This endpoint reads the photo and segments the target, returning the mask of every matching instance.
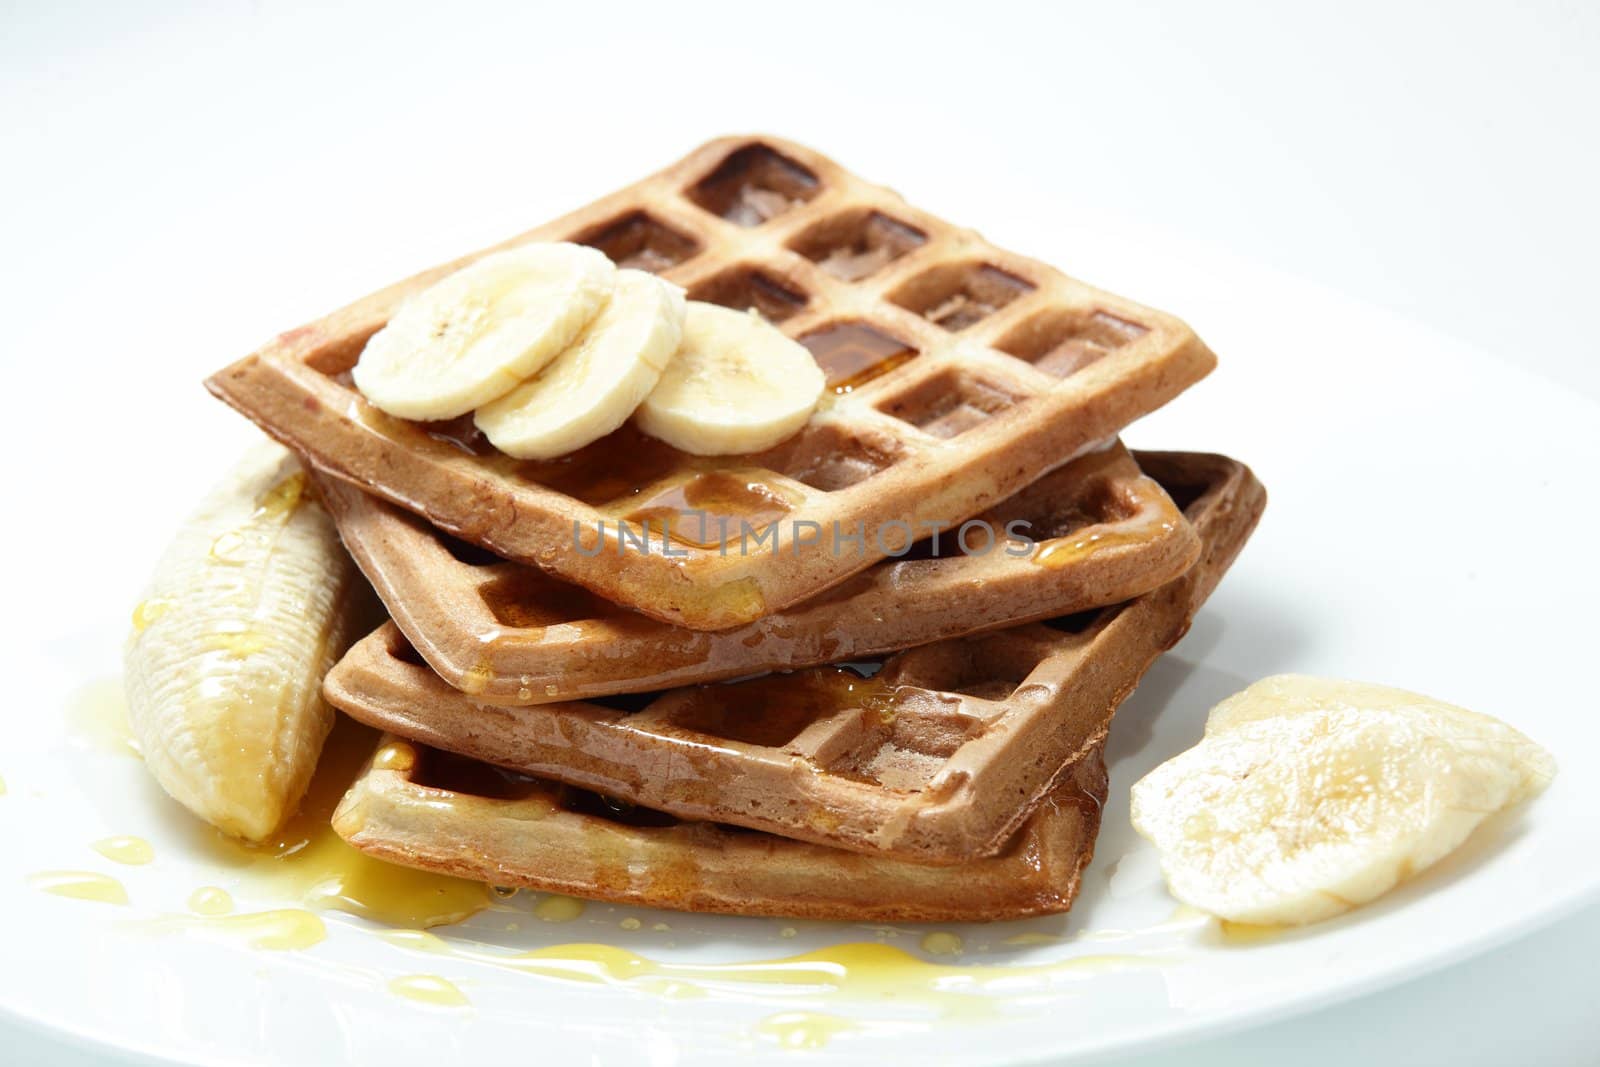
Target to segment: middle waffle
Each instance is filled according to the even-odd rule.
[[[317,481],[342,538],[411,645],[446,682],[484,704],[531,705],[632,693],[875,656],[952,637],[1069,614],[1128,600],[1178,577],[1200,554],[1199,537],[1159,485],[1144,474],[1119,442],[1058,469],[967,524],[969,555],[959,549],[960,529],[944,530],[935,557],[933,539],[923,539],[905,558],[885,560],[806,603],[731,630],[695,631],[650,619],[526,565],[511,563],[449,537],[415,516],[330,476]],[[1007,538],[1013,530],[1036,544]]]

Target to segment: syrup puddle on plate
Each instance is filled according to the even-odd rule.
[[[376,746],[377,733],[341,716],[327,742],[318,768],[299,811],[273,838],[257,846],[246,845],[196,823],[200,851],[222,869],[239,876],[241,884],[253,894],[297,903],[312,909],[338,910],[390,926],[423,928],[460,922],[490,907],[496,898],[488,885],[384,863],[366,856],[343,841],[330,826],[333,810]]]
[[[379,933],[386,942],[412,952],[552,979],[679,997],[761,989],[791,995],[854,1002],[889,1002],[931,1009],[940,1019],[984,1019],[997,1015],[997,1000],[981,994],[1024,991],[1032,993],[1056,992],[1066,983],[1097,975],[1146,967],[1157,961],[1137,956],[1086,955],[1045,964],[1017,965],[932,963],[889,944],[863,942],[845,943],[785,957],[722,963],[672,962],[646,957],[617,946],[592,943],[559,944],[521,952],[506,952],[478,943],[449,939],[421,930],[396,930]]]
[[[548,980],[602,986],[670,999],[698,997],[769,998],[774,994],[793,1008],[762,1017],[749,1032],[787,1049],[818,1049],[836,1036],[873,1028],[877,1020],[829,1015],[811,1008],[839,1004],[889,1006],[952,1022],[999,1018],[1008,999],[1061,993],[1095,975],[1147,968],[1164,962],[1153,955],[1085,955],[1038,964],[962,963],[963,938],[946,930],[920,931],[920,956],[881,942],[849,942],[773,958],[708,963],[654,959],[615,945],[575,942],[520,951],[483,942],[441,937],[425,928],[460,923],[486,909],[506,910],[491,886],[382,863],[348,846],[330,827],[331,814],[376,745],[377,733],[340,717],[300,811],[271,841],[249,847],[190,820],[191,856],[212,869],[187,899],[187,911],[124,924],[159,933],[175,933],[267,952],[311,950],[330,936],[319,910],[344,911],[379,924],[374,935],[406,953]],[[105,682],[89,688],[76,700],[71,721],[80,746],[134,755],[119,683]],[[399,999],[451,1010],[471,1006],[458,974],[428,973],[423,968],[390,967],[374,980]],[[127,892],[115,878],[89,871],[44,871],[31,880],[43,893],[105,903],[127,904]],[[558,894],[540,894],[527,913],[542,926],[582,919],[586,902]],[[138,837],[120,836],[101,839],[93,847],[113,861],[138,864],[155,861],[155,849]],[[237,911],[230,887],[268,904],[263,910]],[[1007,939],[1006,944],[1043,944],[1072,939],[1026,934]],[[619,923],[623,930],[644,930],[648,921],[630,916]],[[652,932],[669,932],[668,922],[648,922]],[[786,925],[779,936],[794,937],[797,931]]]
[[[181,932],[263,951],[301,951],[319,944],[327,938],[326,924],[315,913],[299,908],[282,908],[250,913],[188,916],[178,915],[157,917],[141,925],[154,932]]]
[[[81,747],[113,754],[140,757],[141,753],[129,725],[122,679],[118,676],[98,680],[85,685],[73,695],[67,709],[67,723],[71,740]]]

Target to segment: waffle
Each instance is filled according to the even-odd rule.
[[[653,177],[484,252],[538,240],[575,240],[599,248],[621,265],[658,271],[701,300],[759,311],[810,349],[831,383],[823,403],[800,433],[767,452],[743,457],[693,457],[640,434],[632,425],[554,462],[523,462],[493,451],[468,420],[411,424],[376,411],[353,389],[347,372],[399,303],[477,257],[471,256],[427,271],[282,336],[208,380],[209,389],[318,465],[509,559],[529,563],[652,617],[692,629],[729,629],[798,603],[900,548],[923,523],[955,523],[1005,498],[1175,396],[1210,370],[1215,358],[1181,321],[1079,283],[1036,261],[1008,253],[911,206],[808,149],[770,137],[715,140]],[[656,519],[653,550],[624,549],[616,524]],[[664,553],[661,521],[673,522],[672,556]],[[684,538],[688,509],[706,514]]]
[[[961,554],[955,530],[940,538],[937,557],[881,562],[811,601],[739,628],[713,633],[689,631],[632,613],[540,571],[460,545],[411,514],[329,477],[318,484],[350,551],[382,597],[408,641],[446,682],[488,704],[537,704],[643,691],[873,656],[932,641],[1121,602],[1183,574],[1199,554],[1199,539],[1158,484],[1144,475],[1120,443],[1071,462],[980,517],[991,531],[1022,530],[1039,545],[1026,555],[1011,556],[975,528],[968,543],[985,553]]]
[[[820,668],[740,682],[595,702],[506,707],[478,704],[438,678],[389,623],[356,645],[325,679],[328,701],[365,723],[425,744],[537,776],[552,778],[685,818],[735,824],[815,843],[933,863],[952,863],[997,853],[1058,772],[1104,739],[1112,712],[1158,655],[1177,641],[1255,526],[1266,495],[1245,466],[1221,457],[1196,454],[1145,454],[1139,463],[1181,503],[1205,546],[1200,560],[1185,575],[1126,604],[1066,618],[923,646],[890,656],[870,680],[843,668]]]
[[[525,887],[620,903],[679,910],[839,920],[917,922],[1009,920],[1069,910],[1093,851],[1108,782],[1098,746],[1077,762],[998,855],[951,866],[934,866],[835,849],[714,823],[682,821],[666,814],[619,804],[595,794],[413,744],[388,736],[340,804],[332,825],[350,844],[375,858],[498,885]]]

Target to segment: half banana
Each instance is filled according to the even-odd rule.
[[[1186,903],[1237,923],[1296,924],[1319,921],[1370,901],[1454,850],[1489,815],[1540,791],[1554,778],[1555,766],[1547,751],[1500,721],[1402,690],[1286,674],[1262,680],[1212,709],[1202,742],[1152,771],[1132,788],[1132,818],[1136,830],[1156,845],[1171,893]]]
[[[639,270],[620,270],[609,303],[571,346],[524,384],[476,411],[475,422],[497,449],[521,459],[549,459],[574,451],[619,428],[657,383],[679,346],[685,312],[683,292],[677,287]]]
[[[754,311],[742,312],[691,300],[687,307],[680,350],[637,411],[636,420],[641,430],[683,451],[698,455],[740,454],[765,450],[797,432],[806,423],[824,389],[825,377],[807,350],[766,322]]]
[[[280,446],[263,444],[248,453],[227,480],[209,495],[181,529],[156,568],[146,598],[136,610],[124,660],[129,719],[149,768],[165,790],[197,815],[230,834],[255,842],[270,836],[295,809],[307,787],[333,718],[321,695],[321,680],[350,642],[363,583],[324,509],[308,495],[301,465]]]
[[[616,271],[608,257],[593,248],[565,243],[538,243],[488,255],[445,278],[408,301],[367,344],[352,374],[357,387],[372,404],[391,415],[412,420],[440,420],[458,417],[511,391],[560,353],[603,308],[612,291]]]

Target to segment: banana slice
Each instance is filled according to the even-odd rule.
[[[305,475],[296,460],[280,446],[263,444],[246,455],[227,481],[210,494],[182,528],[159,563],[145,600],[138,607],[124,659],[129,718],[147,765],[165,790],[197,815],[228,833],[257,842],[267,837],[295,810],[308,783],[333,718],[321,695],[321,679],[349,644],[361,588],[359,576],[324,509],[306,494]]]
[[[593,248],[563,243],[541,243],[489,255],[448,276],[404,304],[384,328],[370,339],[353,372],[355,384],[372,404],[391,415],[412,420],[438,420],[458,417],[511,391],[561,352],[603,308],[615,282],[615,268],[606,256]]]
[[[1228,920],[1257,924],[1300,924],[1320,921],[1372,900],[1454,850],[1488,816],[1542,790],[1556,774],[1553,760],[1542,748],[1500,721],[1412,693],[1375,685],[1284,675],[1262,680],[1213,709],[1201,744],[1158,767],[1132,788],[1132,816],[1135,829],[1157,846],[1170,890],[1178,899]]]
[[[569,348],[520,387],[476,411],[475,424],[498,450],[521,459],[550,459],[573,451],[619,428],[656,384],[680,344],[686,307],[682,290],[647,273],[635,270],[620,270],[610,302]]]
[[[753,312],[742,312],[691,300],[687,307],[680,350],[635,414],[641,430],[683,451],[698,455],[742,454],[767,449],[795,433],[804,425],[821,396],[825,378],[808,351]]]

